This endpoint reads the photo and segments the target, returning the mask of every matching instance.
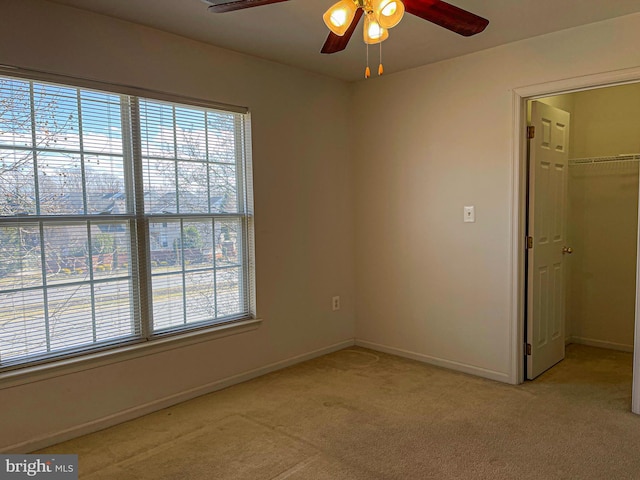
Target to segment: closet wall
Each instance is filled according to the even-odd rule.
[[[570,163],[569,178],[568,242],[575,252],[567,258],[566,331],[568,341],[629,351],[633,351],[637,235],[639,162],[607,158],[640,152],[640,83],[586,91],[543,100],[571,113]],[[591,158],[593,163],[577,163],[575,159]]]

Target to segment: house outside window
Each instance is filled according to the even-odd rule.
[[[0,371],[138,342],[152,341],[160,337],[251,318],[254,313],[252,251],[253,232],[249,116],[246,111],[169,98],[160,99],[20,77],[0,76]]]

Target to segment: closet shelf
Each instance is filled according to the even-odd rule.
[[[627,154],[623,155],[611,156],[593,157],[585,158],[569,159],[569,165],[582,165],[599,163],[614,162],[619,162],[640,161],[640,153],[635,154]]]

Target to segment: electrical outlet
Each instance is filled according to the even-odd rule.
[[[332,297],[332,310],[335,311],[340,310],[340,296],[336,296]]]

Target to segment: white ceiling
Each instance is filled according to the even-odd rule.
[[[332,55],[322,55],[320,51],[328,32],[321,18],[323,13],[335,0],[295,0],[220,14],[208,13],[206,4],[199,0],[52,0],[57,3],[73,6],[156,28],[236,51],[317,72],[344,80],[355,81],[363,78],[366,52],[359,27],[346,50]],[[448,0],[453,4],[489,19],[490,23],[483,33],[466,38],[408,14],[390,33],[390,37],[383,45],[383,57],[386,73],[391,73],[530,37],[628,14],[640,11],[640,0]],[[370,47],[372,73],[377,71],[378,46]]]

